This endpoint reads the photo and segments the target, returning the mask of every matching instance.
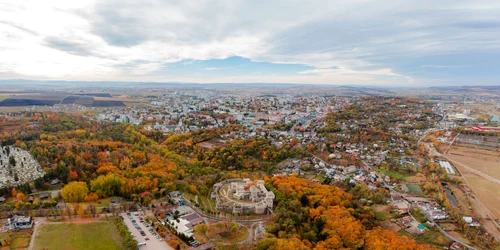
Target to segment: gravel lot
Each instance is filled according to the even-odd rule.
[[[119,215],[123,216],[125,223],[130,231],[131,231],[138,243],[146,242],[145,246],[140,247],[141,250],[174,250],[173,248],[168,245],[165,241],[160,241],[161,238],[157,239],[149,232],[149,228],[146,227],[143,223],[139,222],[139,217],[141,216],[135,216],[133,212],[131,215],[141,229],[145,232],[146,236],[144,237],[140,234],[139,230],[137,230],[131,221],[126,213],[122,213]],[[145,241],[145,237],[149,237],[149,240]]]

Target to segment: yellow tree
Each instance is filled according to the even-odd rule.
[[[22,192],[18,192],[16,195],[17,200],[20,201],[24,201],[25,200],[25,196]]]
[[[208,230],[208,226],[205,224],[199,224],[195,226],[194,229],[195,232],[200,232],[198,233],[206,234]]]
[[[192,194],[197,194],[197,189],[195,185],[190,185],[189,189]]]
[[[84,201],[85,198],[89,191],[86,183],[84,182],[71,182],[64,186],[64,187],[61,192],[62,196],[66,202],[75,202],[75,203]]]

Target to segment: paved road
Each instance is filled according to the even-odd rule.
[[[144,238],[137,229],[136,229],[126,213],[121,213],[120,215],[124,217],[124,221],[129,230],[131,231],[138,243],[146,242],[146,245],[141,247],[140,249],[143,250],[174,250],[173,248],[168,245],[165,241],[161,241],[157,239],[148,231],[149,229],[143,224],[139,222],[139,216],[136,216],[132,215],[133,219],[135,219],[139,227],[144,231],[146,235]],[[149,240],[145,240],[145,237],[149,238]]]

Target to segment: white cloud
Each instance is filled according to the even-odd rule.
[[[398,74],[394,73],[391,69],[384,69],[365,71],[359,71],[341,68],[333,69],[318,68],[320,69],[315,69],[302,71],[298,72],[300,74],[307,75],[311,74],[316,75],[328,76],[333,75],[355,75],[376,76],[380,76],[401,77],[405,77],[405,76]]]
[[[245,81],[362,84],[369,81],[394,84],[411,83],[423,77],[413,75],[404,65],[427,69],[454,67],[421,59],[428,57],[453,55],[461,53],[484,53],[500,49],[500,16],[500,1],[457,1],[453,0],[433,1],[405,1],[387,0],[382,4],[378,1],[354,0],[346,1],[286,1],[242,2],[229,0],[213,1],[133,1],[129,0],[93,1],[64,1],[60,0],[38,1],[0,1],[0,78],[18,75],[27,78],[82,79],[184,81],[221,81],[240,82]],[[172,72],[158,76],[156,72],[164,70],[166,64],[182,61],[187,65],[197,60],[224,59],[233,56],[242,56],[256,62],[267,62],[285,64],[302,64],[315,68],[299,72],[297,76],[250,76],[198,78],[180,78]],[[216,71],[219,67],[205,67],[206,71]]]

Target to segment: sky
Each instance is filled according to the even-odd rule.
[[[381,1],[353,0],[275,1],[271,0],[223,1],[114,0],[98,1],[36,0],[10,1],[0,0],[0,79],[66,80],[85,81],[132,81],[218,83],[279,83],[400,86],[500,85],[500,1],[463,0],[387,0]]]

